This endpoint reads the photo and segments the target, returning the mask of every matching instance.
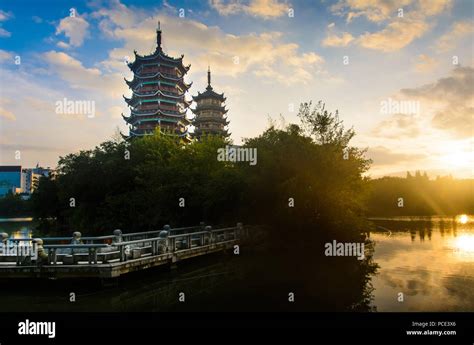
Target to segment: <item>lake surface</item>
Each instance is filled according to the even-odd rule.
[[[136,311],[225,310],[323,310],[430,311],[474,311],[474,217],[438,217],[418,218],[414,217],[382,218],[372,219],[378,230],[369,234],[375,245],[373,260],[378,266],[375,274],[371,274],[362,282],[367,286],[364,291],[353,288],[351,284],[357,285],[352,277],[340,272],[341,265],[335,266],[333,261],[307,265],[303,271],[311,280],[300,281],[272,280],[270,271],[279,272],[275,261],[266,261],[258,250],[247,251],[243,248],[241,257],[219,254],[178,265],[178,270],[160,269],[152,270],[123,279],[116,285],[104,288],[98,283],[85,282],[75,283],[56,281],[29,281],[11,288],[9,283],[2,282],[3,296],[8,296],[0,306],[6,311],[57,311],[62,310],[93,311]],[[29,237],[32,233],[32,221],[0,222],[0,232],[6,231],[15,237]],[[285,299],[288,291],[294,291],[299,298],[294,305],[289,306]],[[186,292],[186,305],[178,303],[176,297],[179,292]],[[354,302],[366,300],[369,308],[353,308]],[[69,303],[69,292],[77,293],[77,302]]]
[[[371,233],[371,239],[375,241],[374,261],[380,266],[378,272],[372,279],[372,284],[374,288],[374,304],[378,311],[474,311],[474,218],[471,216],[466,219],[440,217],[422,218],[409,218],[379,219],[375,222],[392,232]],[[403,302],[398,302],[398,295],[401,291],[404,295]]]

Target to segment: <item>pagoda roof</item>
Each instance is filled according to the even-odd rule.
[[[201,93],[199,91],[197,96],[193,96],[193,101],[198,101],[202,99],[209,99],[209,98],[213,99],[217,99],[223,102],[226,100],[223,93],[221,94],[216,93],[213,89],[211,85],[211,74],[210,67],[208,67],[207,77],[208,85],[205,92]]]
[[[181,81],[183,80],[183,76],[179,77],[176,77],[165,74],[160,72],[156,72],[155,74],[143,75],[137,74],[139,73],[134,72],[134,77],[138,79],[147,79],[159,77],[164,79],[166,80],[177,81]]]
[[[198,128],[196,128],[193,134],[194,136],[211,135],[219,135],[225,137],[226,137],[230,136],[231,132],[230,134],[227,130],[215,129],[210,129],[202,130]]]
[[[130,70],[134,70],[140,66],[143,62],[158,60],[165,61],[174,65],[177,67],[181,68],[186,71],[189,70],[190,65],[185,67],[182,62],[184,55],[182,55],[178,58],[171,57],[164,53],[161,47],[157,47],[157,48],[152,54],[146,55],[139,55],[135,49],[134,52],[135,60],[127,65],[132,69]]]
[[[227,126],[227,125],[231,122],[227,121],[227,118],[221,117],[215,117],[209,116],[205,117],[201,116],[197,116],[193,119],[193,123],[194,123],[197,125],[201,123],[211,123],[209,122],[217,123],[221,123]]]
[[[197,113],[201,111],[210,110],[215,110],[222,113],[222,114],[226,114],[228,111],[229,110],[224,107],[226,106],[221,106],[209,104],[205,104],[203,105],[198,106],[192,111],[195,113]]]
[[[124,96],[123,97],[124,99],[127,104],[132,107],[136,106],[136,103],[142,104],[140,102],[141,98],[134,95],[132,95],[131,99]],[[191,101],[186,100],[183,95],[180,100],[175,101],[177,103],[182,103],[187,107],[191,106]],[[163,101],[159,98],[155,99],[150,99],[147,101],[154,101],[161,102]],[[167,95],[163,95],[167,97],[176,98]],[[164,102],[166,103],[173,102],[173,101],[167,101],[169,102]],[[147,103],[149,102],[145,102],[143,103]]]
[[[125,77],[124,80],[130,89],[131,88],[138,83],[140,79],[146,79],[153,78],[162,73],[159,72],[153,76],[141,77],[135,77],[131,80],[127,80]],[[187,90],[192,86],[192,82],[188,84],[184,82],[183,77],[175,79],[171,79],[166,77],[161,76],[166,80],[171,80],[174,82],[180,83],[183,87],[183,88]]]
[[[161,90],[157,90],[156,92],[152,93],[146,93],[142,94],[134,91],[132,90],[133,95],[140,97],[146,97],[155,96],[159,94],[166,97],[175,98],[180,98],[184,96],[185,94],[185,92],[181,93],[182,94],[175,95],[169,92],[164,92]]]
[[[174,117],[181,117],[186,114],[186,111],[178,112],[178,114],[171,113],[166,111],[167,110],[158,109],[155,111],[154,111],[147,113],[142,113],[135,111],[132,108],[131,110],[131,114],[135,116],[149,116],[162,115]]]
[[[193,100],[196,101],[198,101],[202,99],[208,99],[210,98],[217,99],[223,102],[226,100],[223,93],[221,94],[216,93],[211,86],[207,86],[206,91],[202,93],[198,92],[198,94],[197,96],[193,96]]]

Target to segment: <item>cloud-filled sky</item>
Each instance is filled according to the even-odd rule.
[[[129,133],[120,113],[130,114],[121,95],[131,96],[123,78],[131,79],[131,73],[125,62],[133,58],[135,49],[139,54],[150,54],[156,47],[156,27],[159,20],[163,33],[163,48],[167,54],[177,57],[184,53],[184,64],[192,64],[185,81],[193,82],[188,98],[205,89],[207,65],[211,65],[213,85],[216,91],[226,94],[231,137],[237,145],[243,138],[257,135],[267,128],[270,118],[286,123],[297,122],[296,113],[301,102],[323,100],[329,109],[338,110],[345,125],[357,130],[353,145],[369,148],[368,155],[373,161],[370,176],[405,174],[407,170],[424,170],[432,176],[450,174],[464,178],[473,176],[474,50],[474,3],[470,0],[329,0],[314,1],[292,0],[238,0],[176,1],[112,0],[68,1],[0,0],[0,164],[56,166],[59,156],[90,148],[116,135],[117,129]],[[63,100],[95,101],[95,117],[78,114],[57,114],[56,103]]]

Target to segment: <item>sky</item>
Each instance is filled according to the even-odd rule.
[[[371,177],[405,175],[406,171],[425,170],[431,177],[450,174],[459,178],[472,178],[474,174],[473,127],[474,99],[474,0],[336,0],[332,1],[274,0],[131,1],[125,0],[61,1],[57,0],[0,0],[0,164],[30,167],[37,165],[56,167],[59,156],[92,148],[115,137],[118,130],[129,133],[120,113],[130,115],[122,96],[131,94],[123,80],[133,77],[125,61],[133,60],[134,50],[143,55],[155,51],[157,22],[161,22],[163,49],[169,55],[177,57],[184,53],[184,64],[192,67],[184,80],[193,83],[187,98],[205,90],[207,66],[211,66],[214,91],[225,93],[231,139],[238,145],[245,138],[260,135],[272,122],[279,127],[298,122],[297,114],[300,102],[324,101],[328,110],[337,110],[347,129],[353,127],[357,134],[352,145],[368,149],[367,155],[373,162],[369,173]],[[57,111],[57,104],[65,100],[94,102],[95,116]]]

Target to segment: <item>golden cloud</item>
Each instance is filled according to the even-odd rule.
[[[443,52],[447,51],[451,49],[455,46],[456,42],[466,36],[474,34],[474,23],[471,21],[461,21],[453,24],[450,31],[441,36],[437,42],[436,46],[438,51]]]
[[[220,15],[231,15],[241,13],[245,13],[253,16],[265,18],[266,19],[280,17],[287,13],[289,6],[284,2],[280,2],[277,0],[250,0],[247,4],[240,1],[233,0],[229,1],[215,0],[209,0],[210,6],[217,10]]]

